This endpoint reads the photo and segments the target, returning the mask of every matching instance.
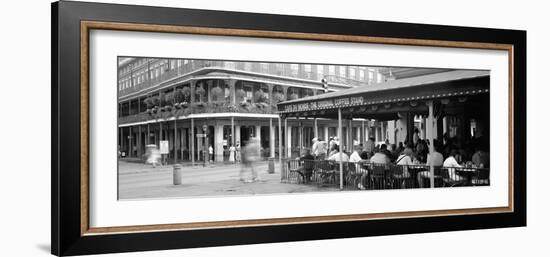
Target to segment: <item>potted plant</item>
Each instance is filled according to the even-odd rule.
[[[238,102],[242,102],[244,101],[244,97],[246,93],[243,89],[238,89],[236,92],[236,101]]]
[[[283,94],[279,92],[275,92],[273,95],[273,97],[274,103],[278,103],[284,101],[285,99],[284,94]]]
[[[203,102],[203,98],[206,92],[204,89],[204,88],[199,86],[199,87],[196,88],[195,92],[198,96],[199,94],[199,103],[202,103]]]
[[[164,110],[168,112],[172,110],[172,107],[174,99],[174,93],[168,93],[164,95],[164,102],[163,107],[164,105]]]
[[[212,88],[211,92],[212,96],[212,100],[218,102],[223,101],[224,99],[224,93],[222,89],[218,86],[217,86],[213,88]]]
[[[183,94],[182,89],[177,89],[174,93],[173,100],[174,104],[174,108],[175,107],[178,109],[182,107],[181,104],[182,103],[184,98]]]
[[[189,106],[189,102],[191,101],[190,95],[191,97],[191,92],[190,87],[185,87],[181,90],[183,98],[183,101],[180,103],[183,108],[187,108]]]

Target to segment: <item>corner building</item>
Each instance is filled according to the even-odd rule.
[[[298,157],[301,148],[311,147],[311,140],[314,136],[324,140],[337,135],[337,125],[334,121],[319,119],[290,119],[285,122],[281,121],[277,112],[276,104],[286,100],[292,100],[324,93],[322,79],[327,80],[329,92],[386,81],[387,75],[381,72],[379,68],[351,66],[254,62],[145,58],[122,58],[118,59],[118,146],[128,160],[142,158],[147,145],[154,144],[158,147],[163,140],[169,142],[168,160],[178,162],[202,162],[209,145],[214,148],[213,161],[218,162],[228,161],[229,147],[238,143],[242,146],[252,137],[258,137],[261,157]],[[385,140],[385,124],[368,120],[349,120],[344,126],[342,145],[348,148],[355,142],[364,142],[369,135],[375,137],[377,141]],[[285,151],[279,154],[279,140]]]

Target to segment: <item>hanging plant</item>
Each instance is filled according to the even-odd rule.
[[[174,103],[180,103],[184,101],[184,95],[182,89],[177,89],[174,93],[173,99],[174,97]]]
[[[181,102],[187,103],[191,102],[190,101],[191,92],[190,87],[185,87],[181,90],[183,97],[183,101]]]
[[[265,93],[261,90],[259,90],[254,93],[254,101],[257,103],[266,103],[268,99],[265,95]]]
[[[151,96],[151,101],[153,106],[157,107],[160,106],[160,97],[158,96],[153,96],[152,98]]]
[[[173,104],[174,100],[174,93],[172,92],[168,93],[167,92],[164,96],[164,105],[162,106],[171,106]]]
[[[148,110],[152,108],[154,105],[152,97],[148,97],[144,100],[144,104],[145,103]]]
[[[237,102],[242,102],[244,99],[244,97],[246,93],[243,89],[238,89],[236,92],[236,98]]]
[[[298,94],[294,93],[293,92],[290,96],[290,100],[293,100],[298,99]]]
[[[216,88],[212,88],[211,92],[212,96],[212,100],[215,101],[223,101],[224,99],[224,94],[223,90],[219,87],[214,87]]]
[[[284,94],[283,94],[279,92],[275,92],[273,95],[274,102],[276,103],[283,102],[285,99]]]
[[[199,102],[202,102],[204,96],[206,92],[203,87],[197,87],[195,91],[195,93],[199,95]]]

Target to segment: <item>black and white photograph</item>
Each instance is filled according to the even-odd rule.
[[[490,170],[490,70],[386,66],[321,63],[262,62],[256,61],[119,56],[117,61],[118,91],[117,103],[118,200],[238,196],[266,194],[289,194],[348,191],[401,190],[451,190],[460,187],[489,187],[492,173],[507,170]]]

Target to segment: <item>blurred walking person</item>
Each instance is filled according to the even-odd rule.
[[[157,146],[152,144],[146,146],[146,152],[145,154],[146,158],[146,162],[147,164],[151,164],[154,169],[159,163],[161,158],[160,150],[156,147]]]
[[[259,180],[257,172],[254,167],[255,163],[259,160],[259,141],[255,138],[251,138],[242,150],[241,159],[242,162],[241,167],[239,174],[240,181],[245,182],[254,182]],[[244,176],[249,168],[251,172],[251,180],[246,180]]]

